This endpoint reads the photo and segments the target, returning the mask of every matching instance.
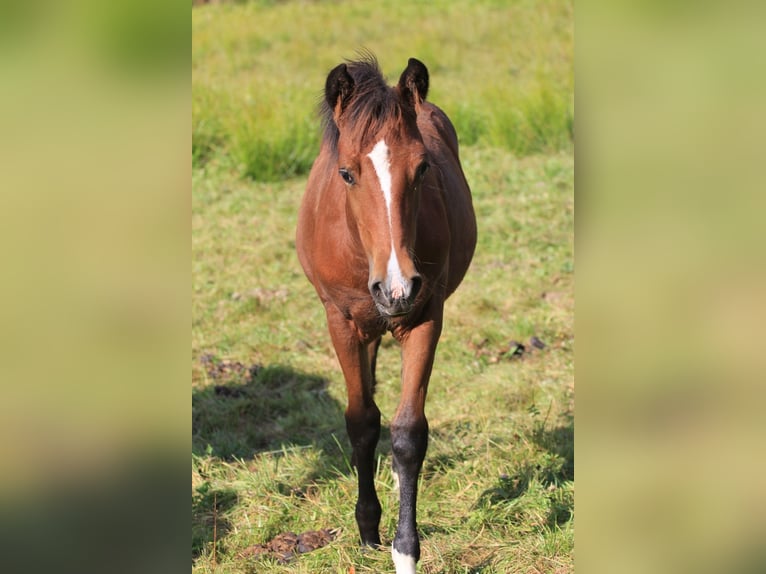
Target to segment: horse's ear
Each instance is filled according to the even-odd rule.
[[[331,71],[327,78],[325,88],[325,94],[326,102],[333,111],[336,119],[345,108],[349,101],[353,93],[354,87],[354,81],[347,69],[346,64],[340,64]]]
[[[412,107],[417,107],[420,103],[426,99],[429,86],[429,74],[425,64],[414,58],[409,58],[407,67],[403,72],[399,80],[398,88],[404,100],[409,103]]]

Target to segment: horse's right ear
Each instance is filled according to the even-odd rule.
[[[340,64],[331,71],[327,78],[325,88],[325,98],[328,105],[334,112],[335,120],[338,118],[349,102],[354,90],[354,80],[348,72],[346,64]]]

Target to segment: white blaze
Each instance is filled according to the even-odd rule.
[[[391,216],[391,189],[392,185],[390,167],[389,150],[384,140],[380,140],[368,155],[371,160],[376,173],[377,174],[384,197],[386,206],[391,240],[391,249],[387,267],[387,272],[390,279],[391,291],[392,298],[400,298],[404,296],[404,290],[405,282],[396,254],[394,246],[392,221]]]

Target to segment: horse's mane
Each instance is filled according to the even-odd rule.
[[[356,132],[360,143],[365,144],[370,134],[378,131],[388,122],[400,120],[403,113],[402,105],[395,90],[388,86],[382,74],[375,56],[367,52],[362,52],[357,60],[346,60],[347,70],[354,81],[354,89],[352,97],[343,113],[350,129]],[[339,135],[339,130],[334,120],[334,109],[323,97],[320,112],[323,128],[323,139],[329,145],[332,152],[336,155]]]

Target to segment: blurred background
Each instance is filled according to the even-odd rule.
[[[765,12],[759,3],[625,2],[586,2],[577,6],[577,130],[576,225],[577,267],[576,310],[578,403],[576,449],[578,456],[578,567],[589,572],[761,572],[766,566],[762,536],[764,525],[763,463],[759,454],[764,434],[764,365],[761,324],[766,317],[763,216],[766,199],[763,173],[764,81],[757,55],[764,52],[764,36],[757,30]]]
[[[315,105],[326,69],[354,52],[333,52],[333,42],[385,51],[384,72],[393,77],[423,31],[437,38],[444,82],[432,96],[453,107],[453,119],[467,141],[488,142],[519,154],[572,149],[574,104],[567,93],[574,83],[561,46],[534,40],[541,21],[555,26],[556,3],[480,2],[485,17],[475,18],[458,2],[398,4],[363,31],[345,24],[344,12],[372,10],[372,3],[272,3],[276,9],[248,30],[233,6],[221,6],[215,18],[203,7],[191,9],[195,47],[217,64],[190,70],[189,3],[177,1],[99,2],[88,0],[10,2],[0,3],[0,295],[0,411],[3,513],[1,522],[11,571],[100,570],[75,559],[83,549],[116,570],[114,549],[142,548],[120,555],[126,570],[168,564],[177,555],[188,565],[188,490],[158,479],[168,467],[187,485],[189,406],[189,194],[191,166],[225,161],[246,178],[267,180],[304,173],[310,164],[316,119],[304,111]],[[754,2],[585,2],[577,5],[577,285],[578,473],[577,567],[596,572],[764,572],[763,413],[764,225],[763,6]],[[238,59],[240,42],[266,42],[259,31],[287,29],[304,22],[307,42],[283,39]],[[472,46],[484,36],[509,55],[487,73],[486,56]],[[490,8],[519,7],[517,26],[500,26]],[[428,14],[437,9],[453,22],[454,34],[444,37]],[[280,55],[294,53],[301,67],[285,69]],[[294,127],[281,134],[279,118],[290,116]],[[225,97],[216,91],[222,82],[237,88]],[[290,152],[259,162],[280,145]],[[257,11],[261,2],[235,8]],[[467,89],[481,77],[482,91]]]
[[[90,0],[0,2],[0,8],[0,330],[0,524],[5,571],[150,571],[173,555],[174,544],[188,552],[188,498],[179,496],[169,477],[186,466],[188,447],[189,220],[190,142],[189,4],[185,2],[101,2]],[[183,516],[183,530],[171,527],[173,514]]]

